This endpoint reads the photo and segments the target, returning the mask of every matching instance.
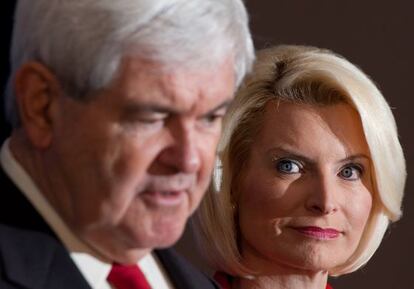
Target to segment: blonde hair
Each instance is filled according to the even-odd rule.
[[[251,76],[245,80],[225,120],[223,135],[218,148],[219,158],[213,177],[213,182],[196,216],[196,221],[199,241],[211,266],[235,276],[241,276],[252,273],[254,269],[245,267],[238,245],[238,234],[233,202],[238,178],[249,155],[250,145],[261,125],[265,104],[270,101],[285,101],[315,105],[327,105],[339,103],[346,103],[353,106],[359,114],[372,159],[374,191],[373,196],[373,204],[368,221],[357,249],[345,263],[328,271],[332,277],[354,271],[366,263],[378,248],[390,221],[397,221],[401,215],[401,206],[406,176],[406,168],[402,149],[398,139],[396,124],[390,108],[383,96],[373,82],[358,68],[343,58],[329,51],[312,47],[296,46],[280,46],[260,51]]]

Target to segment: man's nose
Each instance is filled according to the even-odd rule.
[[[187,173],[194,173],[198,171],[201,165],[201,158],[198,146],[199,139],[197,139],[195,130],[191,124],[179,124],[170,128],[170,139],[168,144],[159,156],[158,160],[161,165],[174,173],[178,172]]]
[[[335,185],[335,180],[329,178],[325,176],[318,176],[313,185],[309,189],[309,194],[305,205],[307,210],[315,214],[328,215],[334,213],[338,210],[338,203],[337,196],[338,188],[336,183]]]

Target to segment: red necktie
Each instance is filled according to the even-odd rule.
[[[144,275],[137,265],[123,265],[114,263],[110,272],[107,278],[107,281],[118,289],[151,289],[151,288],[146,279]]]

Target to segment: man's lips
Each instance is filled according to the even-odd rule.
[[[184,200],[186,194],[186,190],[173,190],[169,191],[167,190],[163,191],[157,190],[148,190],[150,191],[145,191],[140,194],[140,195],[145,201],[150,203],[151,205],[158,206],[176,206],[182,203]]]
[[[290,227],[294,230],[301,234],[311,238],[322,240],[330,240],[338,238],[342,233],[342,232],[332,228],[322,228],[314,226],[304,226],[302,227]]]

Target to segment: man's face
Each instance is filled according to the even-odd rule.
[[[63,96],[56,105],[52,144],[49,153],[50,181],[55,189],[52,203],[70,226],[87,243],[106,257],[120,262],[133,261],[152,248],[170,246],[180,237],[187,219],[198,205],[208,185],[215,156],[216,147],[221,131],[221,121],[234,92],[234,74],[232,62],[228,61],[214,68],[199,71],[182,69],[165,70],[161,65],[132,58],[123,61],[119,75],[109,87],[87,102],[80,102]]]

